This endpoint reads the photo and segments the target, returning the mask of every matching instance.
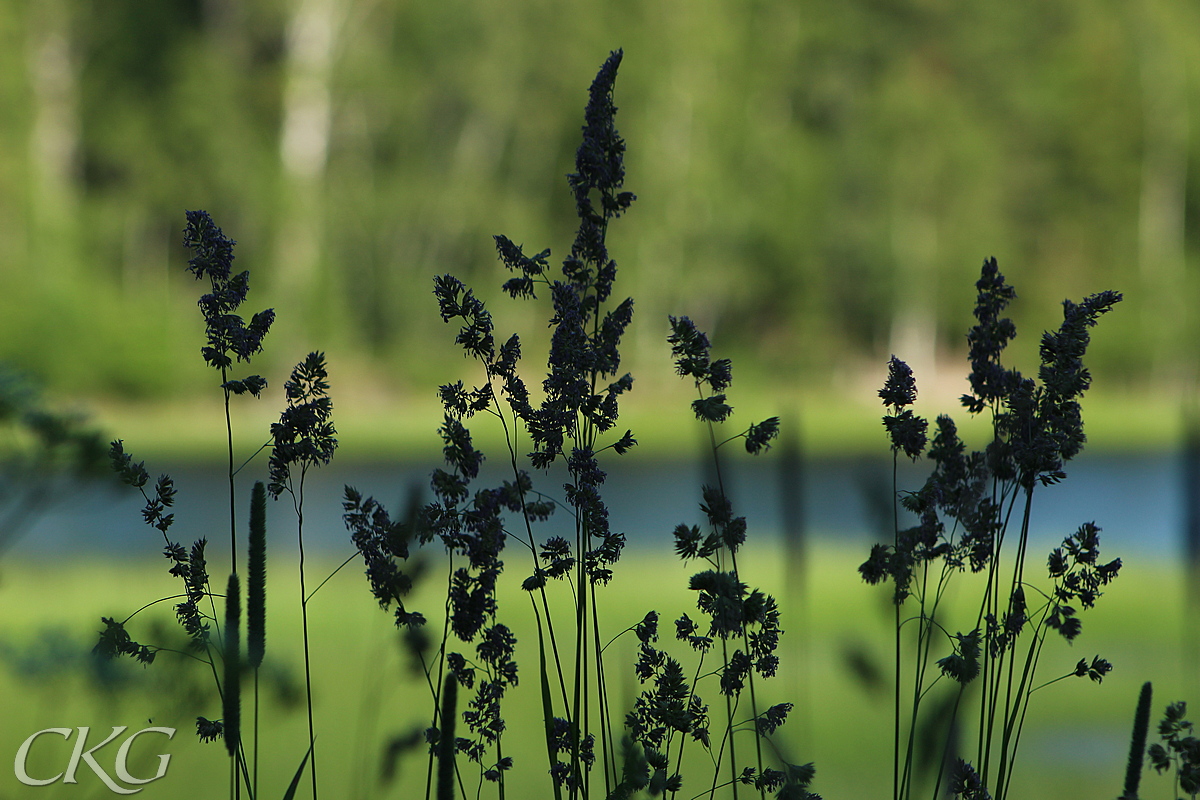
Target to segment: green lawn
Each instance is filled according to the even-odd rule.
[[[771,416],[781,417],[783,437],[797,436],[806,453],[815,456],[867,454],[887,456],[887,441],[880,419],[885,411],[869,386],[849,397],[774,385],[744,391],[745,402],[735,403],[734,431]],[[421,461],[440,464],[442,443],[437,433],[443,413],[433,391],[408,399],[357,396],[352,392],[340,393],[336,381],[332,389],[339,443],[336,459]],[[94,409],[94,421],[110,436],[123,439],[138,458],[225,458],[225,416],[217,393],[189,405],[102,404]],[[1181,439],[1183,416],[1177,399],[1167,394],[1127,395],[1093,392],[1082,401],[1090,451],[1146,452],[1175,449]],[[694,396],[692,386],[673,379],[640,387],[622,403],[620,430],[612,432],[614,440],[628,427],[638,439],[637,455],[643,458],[672,459],[694,450],[701,431],[688,407]],[[239,453],[251,453],[269,439],[269,425],[278,420],[281,408],[277,393],[260,400],[235,399],[235,436]],[[984,417],[970,418],[954,396],[921,398],[914,410],[932,420],[942,412],[954,417],[964,438],[979,447],[990,430]],[[487,420],[470,425],[477,446],[488,454],[506,451],[502,427]]]
[[[149,669],[127,664],[110,677],[109,689],[70,666],[93,644],[101,615],[125,615],[149,600],[176,591],[176,583],[150,554],[137,562],[4,563],[0,571],[0,651],[25,674],[6,668],[0,676],[4,704],[0,751],[8,765],[23,739],[41,728],[92,726],[96,745],[113,725],[178,727],[167,777],[146,787],[140,798],[224,797],[229,765],[220,744],[197,744],[192,723],[196,714],[220,717],[205,667],[163,653]],[[890,697],[887,689],[868,691],[847,665],[847,653],[860,653],[868,661],[889,664],[888,589],[863,585],[854,569],[865,554],[820,546],[810,551],[804,569],[788,564],[782,553],[749,550],[742,568],[747,581],[777,595],[785,629],[781,674],[763,690],[768,703],[791,700],[798,704],[780,739],[793,760],[817,763],[816,789],[827,798],[890,797]],[[1084,631],[1073,648],[1060,641],[1048,641],[1039,675],[1047,679],[1071,670],[1077,660],[1100,653],[1116,665],[1102,685],[1073,677],[1034,695],[1012,797],[1092,800],[1119,795],[1133,706],[1142,681],[1155,681],[1154,717],[1172,699],[1199,699],[1196,660],[1186,675],[1183,669],[1182,575],[1161,565],[1131,563],[1094,610],[1084,614]],[[385,739],[428,719],[428,690],[409,674],[390,619],[372,600],[354,563],[327,584],[309,606],[314,647],[319,772],[324,796],[342,799],[423,796],[423,762],[404,762],[400,780],[386,787],[376,779]],[[509,784],[509,798],[550,797],[538,733],[536,653],[529,602],[512,581],[502,595],[501,619],[517,632],[521,682],[507,702],[505,750],[518,761]],[[609,635],[638,621],[650,607],[658,609],[669,633],[671,620],[695,601],[685,586],[691,570],[666,556],[630,555],[603,596]],[[301,706],[284,707],[273,700],[262,707],[261,764],[265,797],[278,797],[307,746]],[[299,631],[294,566],[277,561],[270,567],[268,660],[299,686]],[[25,788],[5,765],[0,783],[0,798],[112,797],[89,770],[81,766],[76,787]],[[610,647],[608,687],[619,708],[636,689],[631,636]],[[49,777],[63,768],[69,747],[62,739],[41,738],[29,763],[31,775]],[[161,737],[147,737],[131,772],[152,774]],[[1141,796],[1167,799],[1171,790],[1165,778],[1145,776]],[[416,595],[413,606],[436,620],[440,600],[433,590]],[[129,629],[149,642],[152,619],[167,620],[166,610]],[[704,788],[701,772],[685,773],[690,796]],[[523,576],[525,560],[512,553],[508,567]],[[115,744],[96,755],[110,766]],[[689,669],[695,665],[689,653],[675,650]]]

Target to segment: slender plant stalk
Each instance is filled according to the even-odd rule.
[[[606,689],[607,684],[604,671],[603,650],[601,645],[598,614],[592,613],[592,635],[596,668],[596,683],[600,690],[598,698],[601,730],[602,761],[605,784],[605,796],[607,797],[612,793],[616,779],[615,759],[610,763],[610,758],[616,759],[613,747],[610,711]],[[592,609],[596,610],[596,598],[594,584],[590,584],[588,588],[591,595]]]
[[[298,530],[299,576],[301,603],[304,656],[307,718],[309,732],[311,761],[310,774],[314,800],[318,797],[317,754],[315,748],[315,731],[312,698],[311,663],[307,610],[308,600],[305,582],[305,552],[303,535],[304,519],[303,510],[305,465],[301,469],[301,474],[298,491],[295,497]]]
[[[734,720],[733,699],[727,694],[725,700],[728,727],[726,734],[729,746],[729,764],[733,799],[737,800],[738,796],[737,766],[736,745],[733,733]],[[722,639],[722,652],[726,669],[729,665],[726,639]]]
[[[538,636],[539,672],[545,738],[548,760],[548,772],[555,762],[555,755],[552,742],[553,736],[552,701],[546,659],[546,650],[541,619],[536,602],[531,595],[530,600],[537,623]],[[555,800],[561,800],[562,794],[559,782],[551,780]]]
[[[230,543],[231,572],[236,573],[237,569],[236,504],[234,455],[231,418],[230,411],[230,391],[227,387],[228,377],[226,367],[221,368],[225,420],[226,424],[228,468],[230,526]]]
[[[449,636],[451,610],[450,591],[451,583],[454,572],[453,552],[451,551],[447,560],[447,593],[443,611],[443,629],[438,654],[436,679],[431,681],[432,698],[431,727],[438,727],[443,705],[444,680],[452,680],[454,676],[445,676],[447,650],[446,646]],[[435,786],[436,752],[431,748],[427,758],[426,800],[430,800],[431,794]],[[427,681],[430,673],[426,671]]]
[[[755,724],[754,731],[756,766],[759,775],[763,774],[763,764],[761,738],[758,733],[757,723],[759,714],[753,668],[748,672],[748,683],[751,699],[751,713]],[[709,420],[707,424],[718,489],[723,500],[728,500],[723,478],[719,454],[719,449],[721,445],[717,443],[714,423]],[[731,766],[731,778],[735,800],[738,792],[737,765],[733,743],[732,732],[730,742]],[[739,572],[735,553],[731,548],[729,554],[733,573],[738,576]],[[741,636],[745,652],[751,652],[747,632],[743,625]],[[765,798],[765,787],[759,786],[759,796]]]
[[[447,675],[443,684],[440,711],[440,737],[438,741],[437,800],[454,800],[455,766],[455,730],[457,714],[457,681],[453,675]]]
[[[900,704],[901,668],[901,604],[897,601],[894,605],[894,676],[893,697],[894,701],[893,748],[893,799],[900,800],[901,791],[899,758],[900,750],[901,712]],[[897,500],[898,494],[898,450],[893,446],[892,483],[894,541],[895,550],[899,552],[899,505]]]

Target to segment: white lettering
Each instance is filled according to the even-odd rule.
[[[49,728],[38,731],[27,738],[22,744],[18,750],[14,760],[14,771],[17,778],[20,782],[28,786],[42,786],[52,784],[62,777],[62,772],[49,779],[34,779],[27,774],[26,761],[30,749],[34,741],[39,736],[46,733],[55,733],[69,739],[73,730],[69,728]]]
[[[85,751],[86,740],[90,727],[78,727],[79,736],[62,782],[69,785],[77,783],[75,776],[81,758],[113,793],[125,795],[134,793],[141,790],[130,790],[124,789],[115,783],[100,766],[91,754],[107,744],[126,730],[126,726],[113,726],[112,733],[99,744]]]
[[[118,751],[115,763],[115,770],[119,778],[128,784],[137,785],[146,784],[163,777],[166,773],[171,756],[167,754],[158,754],[159,764],[157,771],[153,777],[144,779],[135,778],[128,771],[127,761],[130,748],[133,742],[138,736],[149,732],[165,734],[168,739],[172,738],[177,729],[162,727],[150,727],[137,732],[124,741]]]
[[[157,733],[166,735],[168,739],[172,739],[177,729],[162,727],[148,727],[130,735],[119,747],[114,763],[115,773],[121,781],[140,788],[126,788],[114,781],[92,755],[128,730],[126,726],[113,726],[112,731],[102,742],[90,748],[85,748],[90,727],[83,726],[76,729],[66,728],[47,728],[32,734],[19,747],[14,760],[14,773],[20,782],[29,786],[45,786],[61,780],[65,784],[77,784],[76,773],[82,760],[110,791],[120,795],[131,795],[142,791],[141,786],[152,782],[165,776],[171,756],[167,754],[158,754],[158,769],[151,778],[138,778],[129,772],[128,761],[131,748],[135,739],[145,733]],[[65,771],[47,779],[35,778],[28,775],[27,760],[31,749],[36,739],[43,734],[58,734],[68,741],[77,729],[78,736]]]

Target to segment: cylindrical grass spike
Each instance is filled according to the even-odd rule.
[[[231,756],[235,755],[239,746],[240,730],[240,655],[239,629],[240,607],[240,587],[237,573],[232,573],[229,578],[226,595],[224,688],[224,737],[227,750]]]
[[[1137,794],[1141,776],[1150,716],[1152,689],[1151,682],[1145,682],[1141,689],[1135,715],[1123,793],[1120,800],[1138,800]]]
[[[256,669],[261,665],[265,651],[265,597],[266,565],[266,486],[260,481],[254,485],[251,501],[249,532],[248,577],[247,594],[247,664]]]
[[[454,800],[454,770],[457,681],[453,675],[447,675],[443,688],[440,712],[440,735],[438,750],[437,800]]]

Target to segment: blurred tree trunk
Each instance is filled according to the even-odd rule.
[[[297,310],[292,319],[311,321],[322,292],[317,283],[324,242],[324,205],[322,201],[332,125],[332,85],[340,32],[345,18],[345,0],[298,0],[287,25],[282,127],[280,134],[280,156],[283,169],[279,238],[276,249],[279,303]]]
[[[29,80],[33,110],[29,141],[30,185],[30,263],[37,266],[37,272],[65,286],[74,272],[77,210],[78,206],[78,158],[80,129],[78,99],[78,58],[73,45],[70,7],[62,0],[45,0],[30,6],[27,31]]]
[[[937,220],[932,214],[897,204],[892,229],[892,245],[897,285],[890,338],[890,351],[912,368],[918,383],[932,389],[937,385],[936,345],[937,341]]]
[[[1142,306],[1148,332],[1158,345],[1151,354],[1155,378],[1166,378],[1165,372],[1175,360],[1182,344],[1178,336],[1187,329],[1181,324],[1185,311],[1185,213],[1189,131],[1188,110],[1188,83],[1184,58],[1153,2],[1148,2],[1140,20],[1139,63],[1144,123],[1138,225],[1139,269],[1147,300]]]

